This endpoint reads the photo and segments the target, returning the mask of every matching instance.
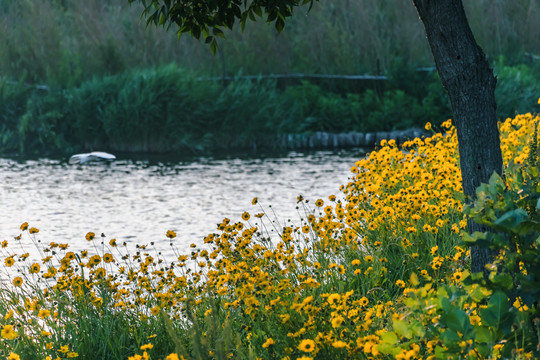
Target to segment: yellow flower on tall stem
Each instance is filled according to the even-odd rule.
[[[305,352],[312,352],[315,348],[315,343],[313,340],[309,339],[303,339],[298,346],[298,349]]]
[[[11,340],[15,339],[18,335],[18,333],[17,333],[12,325],[5,325],[2,329],[0,333],[1,337],[5,339]]]

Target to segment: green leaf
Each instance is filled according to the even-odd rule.
[[[461,340],[457,332],[453,330],[449,329],[447,329],[439,335],[442,341],[446,344],[454,344],[460,341]]]
[[[482,319],[482,324],[489,326],[498,327],[500,324],[502,319],[508,312],[509,308],[509,304],[508,299],[505,293],[498,291],[492,295],[489,301],[487,308],[481,310],[480,315]]]
[[[390,354],[394,355],[400,352],[400,348],[395,346],[399,341],[398,337],[397,336],[394,332],[385,332],[380,335],[381,341],[378,343],[377,348],[381,353],[386,354]]]
[[[468,316],[463,310],[457,309],[452,309],[451,311],[445,314],[442,318],[443,321],[446,321],[446,324],[449,329],[455,330],[464,334],[469,331],[471,327]]]
[[[503,228],[513,230],[511,231],[516,231],[519,225],[523,222],[528,219],[528,213],[523,209],[519,208],[519,209],[512,210],[507,212],[497,219],[494,224]]]
[[[275,23],[275,27],[278,32],[280,32],[284,29],[285,23],[285,22],[282,18],[278,18]]]
[[[488,328],[484,327],[475,327],[474,332],[475,330],[475,338],[476,342],[481,343],[487,343],[489,344],[493,342],[493,337],[491,332]]]
[[[494,172],[490,178],[488,187],[490,194],[495,194],[502,193],[505,189],[506,187],[504,181],[501,177],[500,175],[495,172]]]
[[[254,6],[253,7],[253,11],[257,16],[262,17],[262,11],[260,6],[256,5]]]
[[[402,320],[393,320],[393,328],[395,332],[396,333],[401,336],[407,338],[411,338],[412,336],[412,332],[410,328],[408,323]]]
[[[490,279],[493,283],[502,287],[506,289],[512,289],[514,285],[512,276],[510,274],[506,273],[502,273],[500,274],[496,274],[492,276],[490,274]]]
[[[210,44],[210,49],[214,56],[216,54],[218,47],[217,41],[216,41],[214,37]]]
[[[397,336],[394,332],[385,332],[381,334],[380,337],[382,341],[383,342],[394,345],[395,344],[397,344],[399,340]]]
[[[217,28],[213,28],[213,32],[212,30],[214,36],[218,36],[224,38],[225,38],[225,34],[224,33],[221,29]]]
[[[478,303],[484,299],[491,294],[490,290],[484,287],[480,286],[475,286],[473,290],[471,291],[469,296],[470,296],[472,300]],[[483,273],[479,273],[482,274],[483,277]]]

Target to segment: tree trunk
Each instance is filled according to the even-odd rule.
[[[457,131],[462,177],[463,190],[468,202],[476,197],[475,189],[482,183],[487,183],[493,172],[502,173],[502,159],[496,115],[496,105],[494,93],[496,81],[485,55],[475,40],[467,20],[461,0],[412,0],[423,23],[440,78],[449,96],[454,117],[453,121]],[[485,264],[491,260],[489,250],[472,247],[471,252],[471,268],[473,272],[485,271]],[[468,231],[485,231],[481,226],[469,220]]]

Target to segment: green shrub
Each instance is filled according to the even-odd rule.
[[[18,152],[19,143],[18,134],[18,125],[21,117],[24,113],[27,100],[31,93],[31,90],[23,85],[23,81],[16,83],[9,82],[6,78],[0,78],[0,153]]]
[[[495,92],[497,104],[497,113],[500,118],[504,119],[515,116],[518,113],[526,113],[536,101],[540,92],[539,73],[529,66],[522,64],[510,66],[504,64],[503,60],[499,60],[495,65],[494,72],[498,80]]]

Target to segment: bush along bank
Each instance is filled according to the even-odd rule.
[[[199,75],[170,65],[165,67],[132,71],[117,75],[92,79],[75,88],[43,90],[28,87],[21,83],[13,85],[5,80],[0,82],[0,111],[1,121],[0,154],[15,153],[30,155],[62,154],[99,149],[122,152],[184,152],[201,153],[224,150],[317,147],[353,144],[368,146],[385,138],[381,133],[421,127],[430,120],[435,126],[450,117],[450,110],[443,90],[435,74],[410,78],[424,90],[419,91],[401,77],[390,77],[386,88],[378,93],[369,89],[359,93],[338,94],[326,91],[314,84],[304,83],[279,90],[272,81],[238,79],[224,86],[215,81],[202,80]],[[505,101],[501,107],[507,112],[514,111],[507,99],[515,99],[521,87],[526,87],[527,100],[519,101],[534,103],[529,98],[534,91],[540,92],[529,67],[505,67],[501,65],[498,93]]]
[[[1,244],[4,262],[11,286],[0,289],[1,333],[0,354],[11,359],[75,358],[134,359],[434,359],[531,359],[540,357],[539,265],[540,195],[538,176],[540,157],[538,130],[540,117],[525,113],[500,124],[506,177],[493,176],[489,183],[478,187],[478,199],[464,209],[455,129],[448,120],[428,138],[411,140],[398,147],[394,140],[380,142],[380,148],[352,165],[350,181],[342,186],[339,195],[313,201],[298,196],[299,219],[286,222],[268,218],[257,199],[253,199],[254,211],[238,214],[238,220],[225,219],[200,244],[192,244],[190,254],[175,253],[176,261],[168,261],[159,253],[152,252],[152,244],[139,245],[135,250],[90,232],[85,237],[94,247],[74,254],[65,243],[50,243],[41,262],[30,262],[27,254],[16,253],[12,244],[27,235],[39,246],[39,230],[24,222],[21,236]],[[487,268],[489,277],[470,273],[468,254],[471,246],[489,247],[496,256]],[[491,232],[470,234],[464,231],[467,215],[486,226]],[[163,235],[175,250],[176,232],[172,229]]]

